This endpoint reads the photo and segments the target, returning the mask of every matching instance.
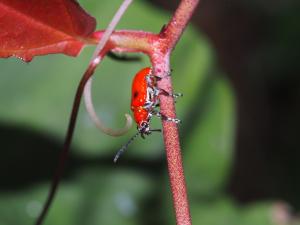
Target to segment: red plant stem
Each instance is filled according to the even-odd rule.
[[[55,195],[64,170],[66,160],[68,156],[73,135],[77,117],[81,99],[84,89],[86,83],[92,75],[93,74],[96,67],[96,64],[91,63],[87,70],[85,72],[77,88],[77,89],[73,104],[68,128],[65,139],[63,149],[59,157],[59,162],[54,176],[52,182],[46,201],[43,207],[42,211],[39,216],[35,223],[35,225],[40,225],[42,224]]]
[[[191,18],[199,2],[199,0],[182,0],[179,5],[170,21],[162,32],[161,35],[162,36],[164,41],[163,42],[165,45],[165,50],[168,51],[172,50],[175,46],[182,34],[187,25]]]
[[[192,225],[191,219],[188,200],[183,168],[182,161],[177,124],[172,122],[163,121],[163,134],[166,152],[171,190],[172,192],[177,225]],[[154,72],[158,77],[165,77],[159,82],[158,87],[169,92],[173,94],[171,80],[169,76],[166,76],[170,70],[169,65],[169,55],[166,56],[164,60],[162,60],[162,56],[156,55],[152,60]],[[172,118],[176,118],[175,108],[174,104],[174,100],[168,96],[160,95],[160,110],[162,114]]]
[[[174,15],[166,27],[162,30],[159,41],[153,45],[158,47],[155,48],[151,55],[151,59],[155,75],[164,78],[158,82],[158,88],[165,90],[169,93],[173,93],[172,85],[170,76],[166,76],[170,71],[169,60],[170,62],[170,54],[186,27],[195,9],[199,2],[199,0],[182,0]],[[167,159],[170,183],[173,199],[177,225],[190,225],[192,224],[187,193],[183,167],[179,139],[179,134],[177,124],[166,121],[162,121],[163,125],[163,133]],[[160,95],[160,109],[162,114],[168,117],[176,118],[174,99],[168,96]]]

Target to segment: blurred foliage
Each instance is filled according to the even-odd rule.
[[[45,199],[58,154],[63,141],[68,122],[68,118],[77,84],[88,63],[93,49],[89,47],[85,49],[78,58],[71,58],[61,55],[53,55],[35,58],[30,64],[26,64],[17,59],[4,59],[0,61],[1,72],[0,83],[0,107],[1,135],[3,142],[1,164],[0,209],[0,225],[23,225],[32,224]],[[119,138],[108,137],[98,131],[90,121],[86,112],[82,106],[78,119],[69,166],[58,193],[45,224],[68,225],[84,224],[91,225],[175,224],[165,162],[163,143],[161,135],[153,134],[145,140],[137,139],[122,157],[117,166],[112,163],[113,156],[135,131],[134,127],[129,134]],[[209,42],[204,36],[189,27],[173,53],[172,61],[174,89],[185,94],[183,98],[177,100],[177,114],[184,122],[180,126],[186,175],[194,224],[217,225],[232,225],[269,224],[269,204],[257,204],[247,208],[241,208],[227,196],[224,190],[232,159],[235,128],[235,104],[234,95],[228,81],[216,68],[216,61]],[[148,59],[143,56],[143,62],[126,63],[116,62],[107,58],[97,70],[94,79],[93,94],[98,114],[109,126],[116,127],[124,126],[123,114],[129,111],[131,79],[139,69],[149,65]],[[141,1],[136,1],[126,13],[118,28],[147,30],[157,33],[170,15]],[[81,1],[82,5],[98,19],[98,29],[104,29],[121,1],[94,1]],[[159,120],[154,118],[153,127],[160,127]]]

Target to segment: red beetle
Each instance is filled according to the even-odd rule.
[[[183,95],[181,94],[171,94],[164,90],[157,88],[157,80],[163,79],[153,75],[152,70],[149,66],[139,71],[135,76],[133,80],[132,87],[131,105],[131,109],[134,115],[135,122],[137,123],[137,127],[138,131],[117,153],[114,159],[115,163],[119,157],[125,150],[132,141],[140,134],[143,139],[144,135],[148,135],[155,131],[162,131],[159,129],[150,129],[150,121],[152,116],[155,115],[163,119],[164,120],[178,123],[181,121],[176,118],[170,118],[163,115],[158,111],[155,108],[159,106],[159,100],[158,95],[162,94],[176,98]]]
[[[156,82],[157,78],[152,75],[152,69],[148,67],[138,72],[135,76],[132,85],[131,108],[134,115],[134,118],[138,126],[138,130],[139,130],[141,134],[149,134],[149,123],[154,109],[158,104],[158,93],[156,86]]]

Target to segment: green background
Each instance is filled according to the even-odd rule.
[[[1,59],[0,64],[0,114],[2,151],[1,162],[0,213],[0,225],[23,225],[32,224],[45,200],[53,172],[57,163],[58,154],[61,149],[76,87],[87,65],[94,47],[86,47],[78,58],[73,58],[62,55],[52,55],[36,58],[28,64],[16,59]],[[236,100],[231,85],[217,65],[215,53],[209,40],[202,34],[189,26],[172,55],[171,64],[173,70],[172,77],[175,90],[184,94],[184,98],[178,99],[176,106],[177,115],[182,121],[180,132],[186,178],[193,222],[197,225],[262,225],[271,224],[271,202],[258,202],[245,206],[238,205],[226,192],[226,186],[232,165],[236,125]],[[126,225],[175,224],[170,193],[162,136],[156,133],[143,140],[139,138],[132,144],[116,166],[112,161],[114,154],[136,131],[133,126],[130,133],[118,138],[110,137],[98,131],[90,120],[84,108],[81,106],[68,166],[53,205],[45,222],[46,225],[100,225]],[[149,66],[149,59],[141,55],[142,62],[116,62],[107,57],[97,69],[93,85],[93,96],[97,113],[105,121],[107,126],[116,128],[124,125],[124,114],[130,111],[130,93],[131,81],[135,73],[143,67]],[[158,32],[171,15],[142,1],[135,1],[124,16],[117,28],[134,29]],[[104,29],[122,1],[92,1],[80,1],[84,8],[98,20],[98,29]],[[159,119],[154,119],[152,127],[160,128]]]

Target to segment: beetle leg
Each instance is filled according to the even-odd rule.
[[[164,95],[173,97],[175,99],[179,97],[183,97],[183,94],[181,93],[169,93],[163,89],[158,89],[160,90],[160,94],[163,94]]]
[[[163,89],[155,88],[155,90],[154,94],[157,96],[160,94],[167,96],[173,97],[175,99],[179,97],[183,97],[183,94],[181,93],[170,93]]]
[[[153,106],[153,102],[147,101],[149,102],[146,102],[143,106],[143,108],[148,110],[152,108]]]
[[[154,78],[156,77],[151,74],[150,74],[145,77],[147,82],[148,87],[152,87],[155,86],[155,81]]]
[[[166,75],[162,77],[160,77],[156,75],[151,75],[153,74],[149,75],[155,77],[156,81],[159,81],[167,77],[171,76],[172,70],[170,71],[168,71]]]
[[[161,132],[163,130],[159,129],[151,129],[148,131],[155,132]]]
[[[154,115],[162,119],[163,120],[176,123],[176,124],[181,123],[181,120],[177,118],[172,118],[168,117],[157,111],[153,110],[151,113],[151,115]]]

